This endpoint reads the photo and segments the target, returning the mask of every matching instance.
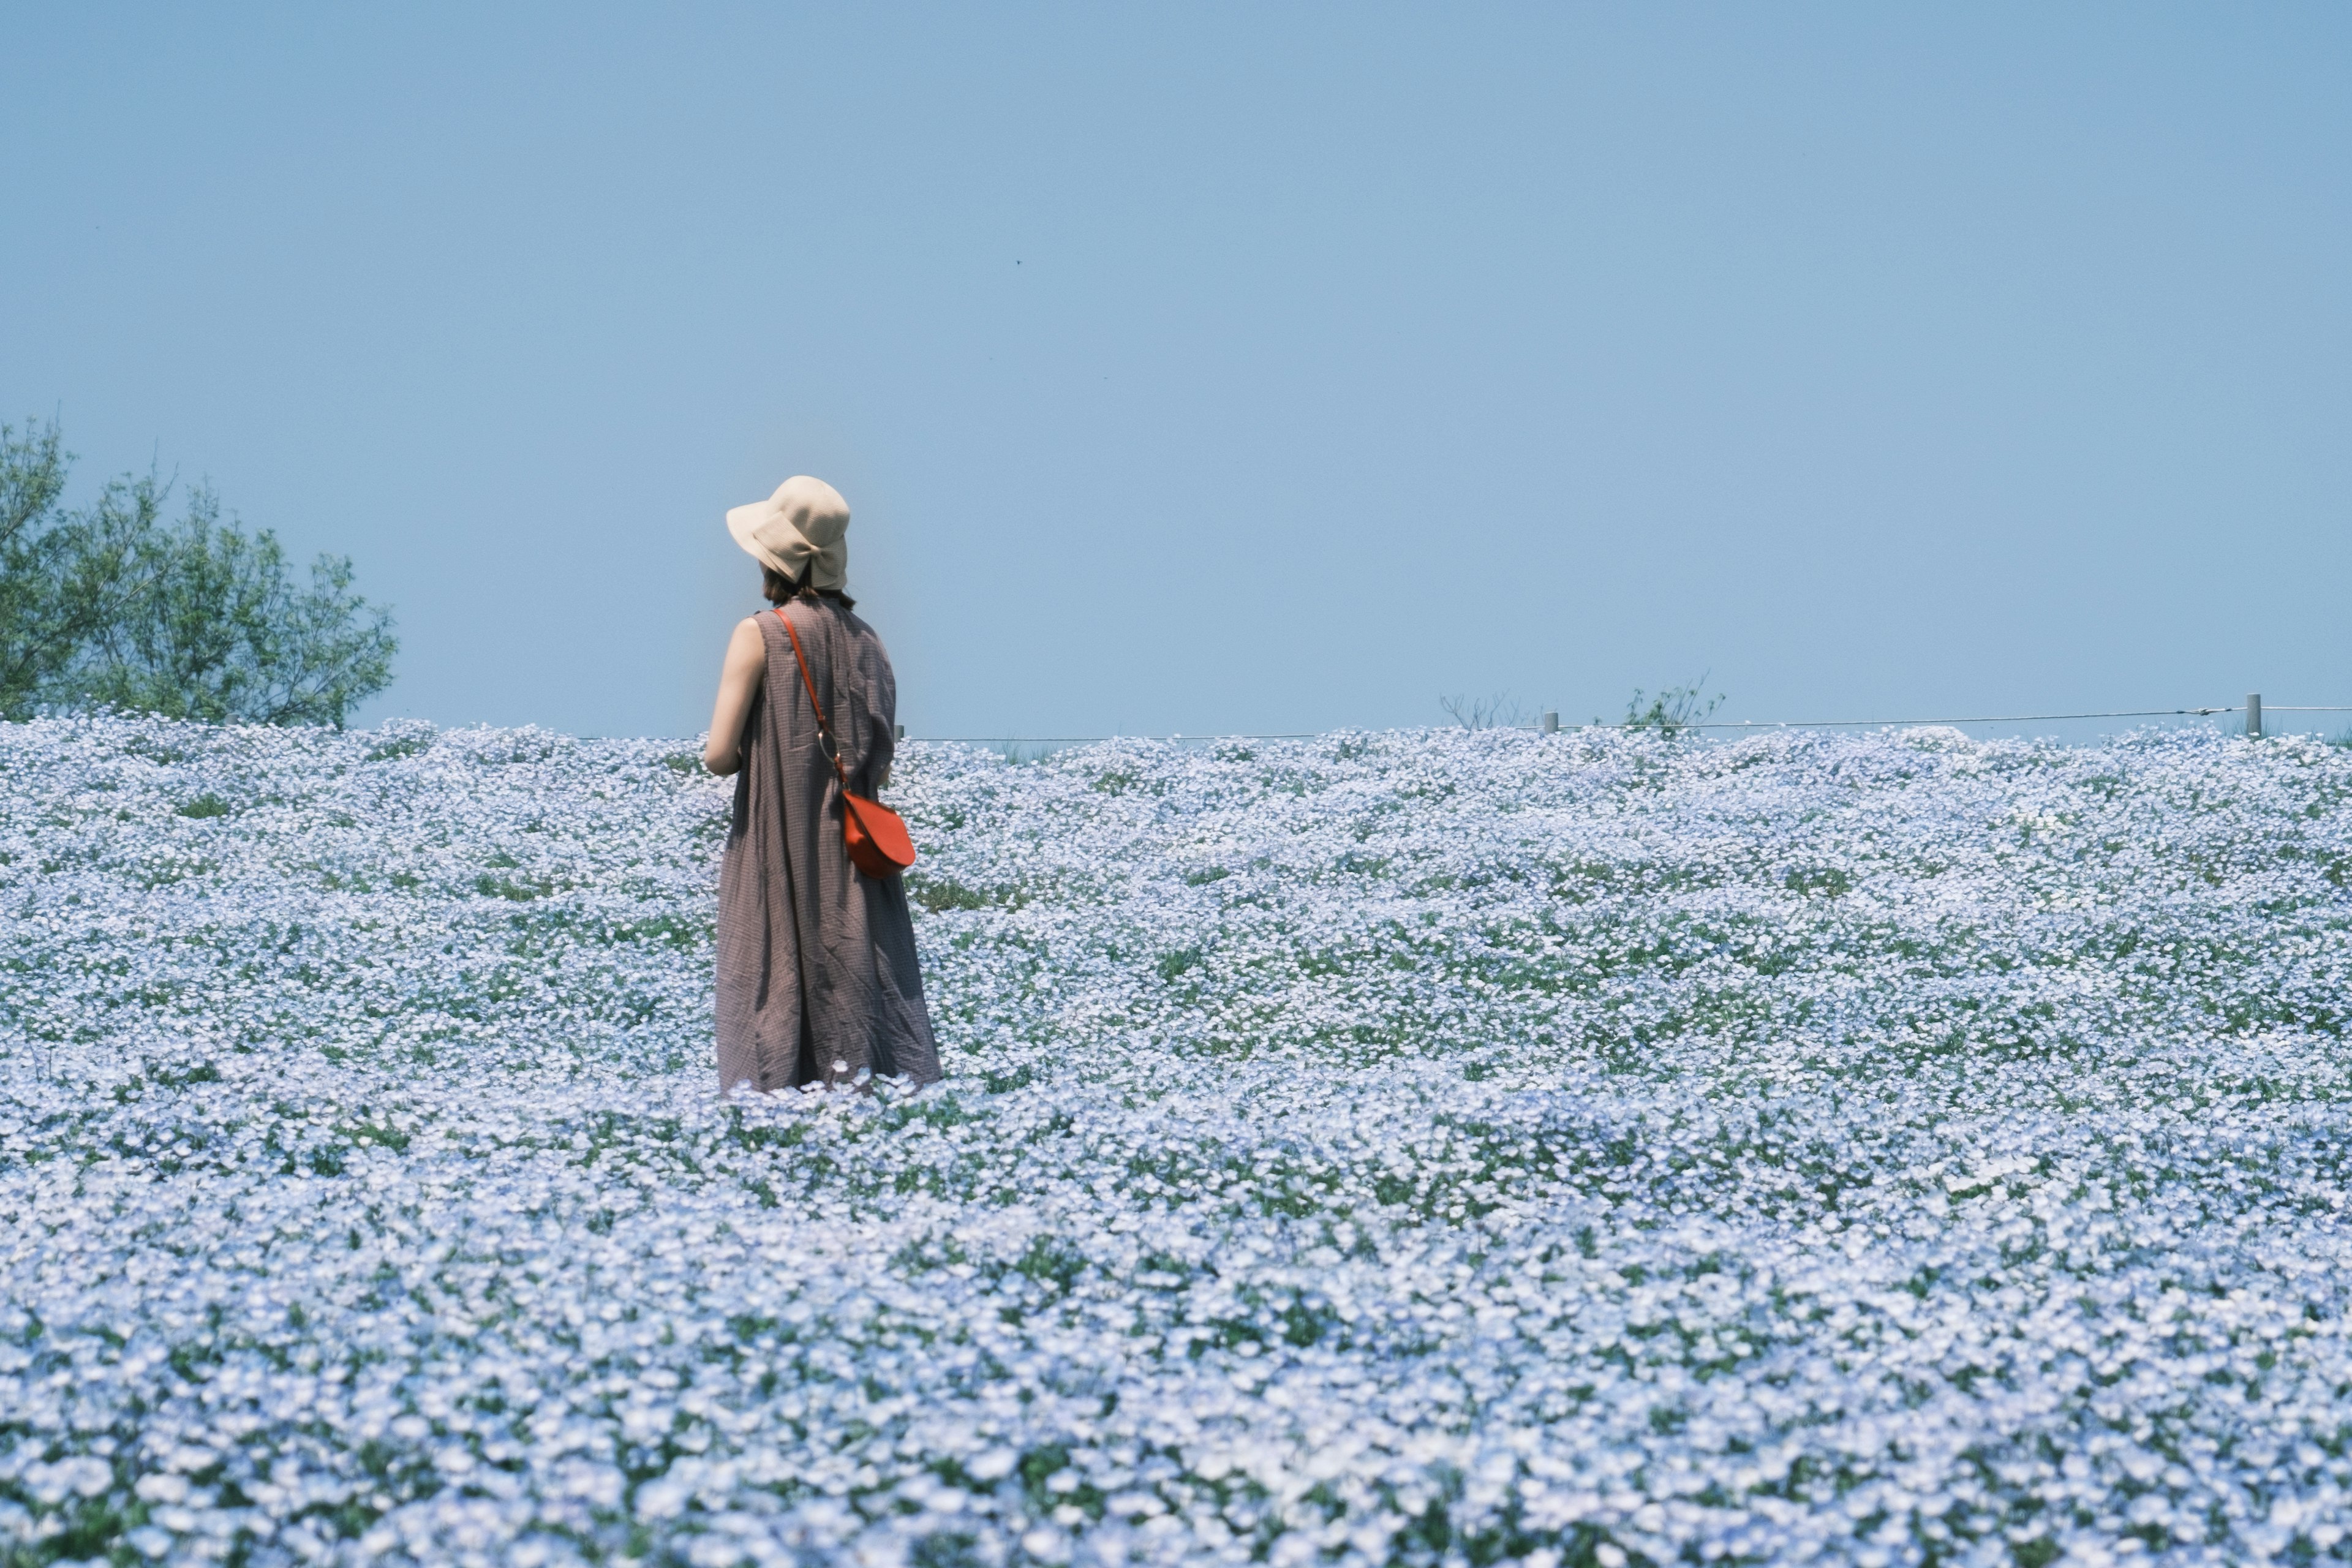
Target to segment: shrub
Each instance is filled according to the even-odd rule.
[[[1667,688],[1651,697],[1645,708],[1643,704],[1644,692],[1637,688],[1628,704],[1623,727],[1633,730],[1654,730],[1670,738],[1697,728],[1726,700],[1721,693],[1708,698],[1704,691],[1706,677],[1703,674],[1698,679],[1684,686]]]
[[[280,544],[268,529],[249,534],[222,519],[218,499],[202,487],[191,492],[183,520],[173,526],[161,521],[170,488],[153,477],[116,479],[88,509],[68,512],[60,503],[71,461],[53,425],[0,428],[0,717],[22,717],[37,707],[109,706],[207,721],[342,724],[352,707],[388,686],[395,647],[389,614],[352,593],[350,561],[323,553],[311,563],[307,587],[295,583]]]
[[[1524,710],[1511,698],[1508,692],[1497,692],[1488,697],[1446,696],[1439,698],[1439,707],[1464,728],[1474,731],[1494,728],[1517,727],[1525,721]]]

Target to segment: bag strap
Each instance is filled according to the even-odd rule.
[[[773,612],[783,626],[791,640],[804,687],[815,714],[821,738],[831,747],[828,754],[845,797],[848,793],[846,773],[840,757],[838,742],[832,734],[826,714],[817,696],[796,630],[781,605]]]

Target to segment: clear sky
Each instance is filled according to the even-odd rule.
[[[912,734],[1272,731],[1443,722],[1439,694],[1507,691],[1573,720],[1622,713],[1629,691],[1711,672],[1730,717],[1780,719],[2154,707],[2215,701],[2352,702],[2352,7],[2332,5],[41,5],[9,0],[0,50],[0,413],[60,418],[84,482],[158,462],[297,549],[342,552],[400,619],[398,680],[366,711],[610,734],[699,731],[730,621],[759,604],[720,514],[800,471],[832,480],[853,503],[851,586],[893,650]]]

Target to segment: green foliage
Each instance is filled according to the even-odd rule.
[[[71,686],[78,700],[210,721],[341,724],[351,707],[388,685],[394,643],[387,616],[351,592],[351,562],[324,554],[311,564],[308,587],[297,587],[277,539],[267,529],[250,536],[219,521],[217,500],[201,489],[192,496],[185,521],[173,529],[149,529],[136,546],[138,595],[125,615],[102,623]]]
[[[1685,686],[1666,688],[1650,698],[1645,708],[1643,691],[1637,688],[1628,705],[1623,727],[1633,730],[1654,730],[1672,739],[1699,726],[1726,700],[1721,693],[1708,698],[1705,693],[1706,675],[1697,679]]]
[[[1804,896],[1818,894],[1834,898],[1850,891],[1853,885],[1853,876],[1846,870],[1836,867],[1790,869],[1783,882],[1790,890]]]
[[[430,749],[437,737],[428,724],[393,736],[370,748],[365,756],[366,762],[374,763],[394,761],[421,753]]]
[[[1186,947],[1164,954],[1156,961],[1155,968],[1164,983],[1173,984],[1183,975],[1201,964],[1202,955],[1199,948]]]
[[[162,521],[169,489],[153,477],[116,479],[89,508],[67,511],[60,503],[71,460],[54,425],[0,428],[0,717],[21,718],[37,707],[110,706],[208,721],[341,724],[352,708],[389,685],[395,644],[388,615],[352,593],[350,561],[322,554],[311,564],[308,585],[297,584],[275,534],[223,522],[217,499],[201,487],[191,493],[183,521],[173,526]]]
[[[933,914],[953,910],[978,910],[987,907],[991,901],[986,895],[950,879],[910,876],[905,879],[908,892],[917,904]]]
[[[154,484],[117,480],[85,511],[66,514],[58,506],[72,459],[62,449],[58,427],[28,426],[21,438],[11,426],[0,426],[0,716],[16,717],[56,695],[81,650],[131,596],[123,589],[134,565],[136,541],[153,526],[159,500]]]

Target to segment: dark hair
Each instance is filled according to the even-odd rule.
[[[812,572],[805,569],[797,581],[761,562],[763,595],[773,605],[781,605],[793,598],[803,595],[827,599],[845,609],[854,609],[855,600],[839,590],[816,588],[808,584]]]

